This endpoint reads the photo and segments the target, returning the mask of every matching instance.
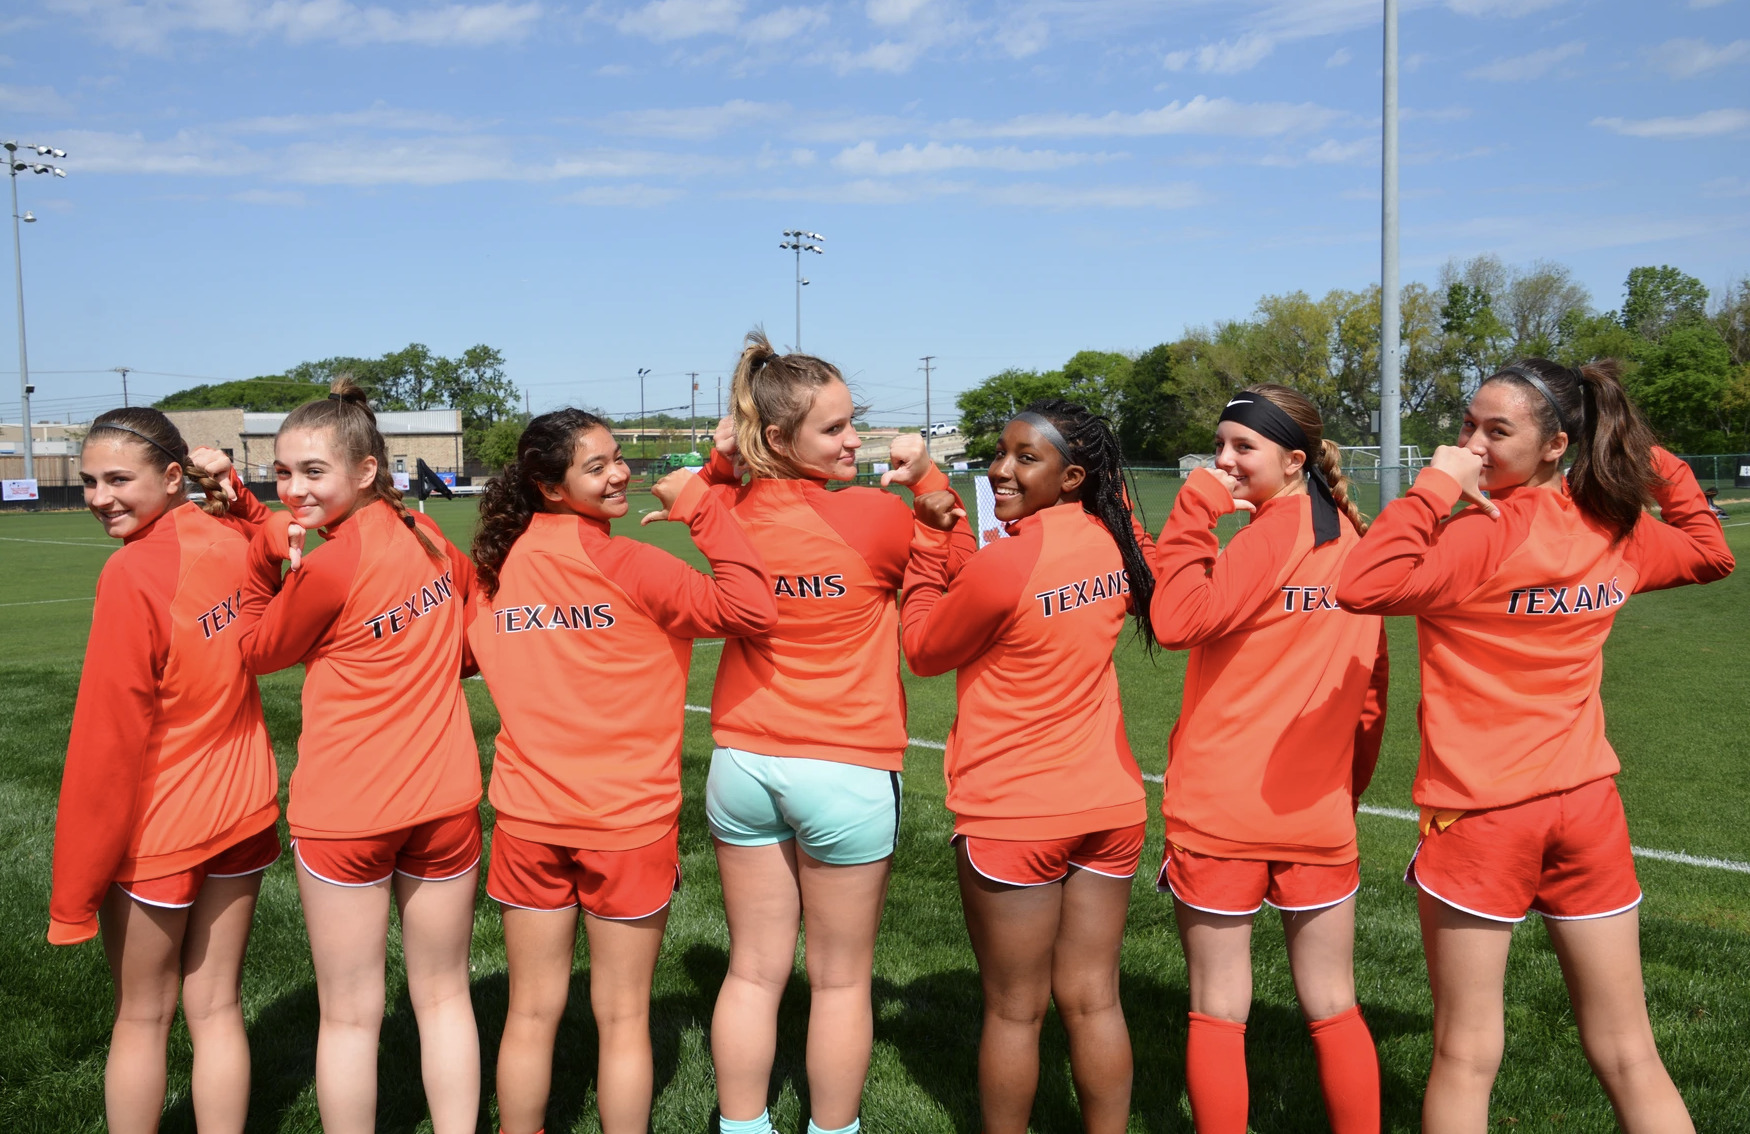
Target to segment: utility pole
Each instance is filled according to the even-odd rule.
[[[525,419],[532,419],[532,406],[529,391],[525,388]]]
[[[1379,499],[1381,508],[1399,496],[1401,333],[1399,266],[1398,69],[1399,42],[1397,0],[1384,0],[1384,29],[1382,147],[1380,425]]]
[[[700,372],[690,372],[689,376],[691,381],[690,390],[690,399],[691,403],[689,419],[690,439],[690,451],[697,453],[696,400],[696,396],[699,388],[697,381]]]
[[[124,407],[130,406],[127,382],[127,376],[131,368],[127,367],[117,367],[111,369],[120,375],[123,395]]]
[[[717,375],[717,417],[720,422],[722,415],[722,374]]]
[[[637,373],[640,384],[640,408],[638,436],[638,441],[640,446],[639,455],[644,456],[642,445],[646,427],[645,404],[645,378],[651,371],[647,368],[640,368]]]
[[[923,436],[926,455],[930,454],[930,439],[933,426],[931,418],[931,372],[934,356],[924,356],[920,359],[924,364],[921,368],[925,375],[925,416]]]

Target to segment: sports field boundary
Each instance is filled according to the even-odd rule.
[[[1634,857],[1718,870],[1750,874],[1750,863],[1707,856],[1690,855],[1686,853],[1630,846]],[[1380,807],[1364,804],[1358,808],[1360,814],[1418,823],[1420,817],[1417,812],[1404,809]],[[908,736],[908,746],[945,752],[945,743]],[[1147,782],[1159,784],[1164,782],[1164,775],[1143,773],[1142,778]],[[686,711],[709,714],[711,708],[707,706],[686,704]]]

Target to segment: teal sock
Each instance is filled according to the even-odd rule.
[[[763,1110],[756,1118],[749,1120],[732,1120],[719,1116],[719,1134],[773,1134],[773,1128],[770,1121],[769,1112]]]
[[[853,1119],[851,1123],[841,1128],[834,1130],[826,1130],[820,1127],[811,1119],[808,1124],[808,1134],[857,1134],[860,1130],[860,1117]]]

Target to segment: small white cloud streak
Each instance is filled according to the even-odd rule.
[[[1514,57],[1501,59],[1465,72],[1466,77],[1499,82],[1512,82],[1536,79],[1546,75],[1561,63],[1584,53],[1585,43],[1576,41]]]
[[[1617,117],[1600,117],[1592,120],[1592,124],[1626,136],[1667,140],[1677,140],[1712,137],[1740,133],[1750,128],[1750,110],[1738,108],[1722,108],[1684,117],[1671,116],[1637,120]]]
[[[640,184],[606,186],[592,186],[557,198],[561,203],[600,207],[627,207],[644,208],[663,205],[684,195],[681,190],[665,187],[653,187]]]
[[[1351,50],[1345,47],[1337,50],[1328,57],[1325,63],[1326,68],[1337,68],[1345,66],[1352,61],[1353,56]]]
[[[1648,51],[1649,60],[1654,67],[1675,79],[1687,79],[1696,77],[1716,68],[1750,60],[1750,39],[1741,39],[1716,47],[1700,39],[1679,38],[1670,40]]]
[[[780,42],[804,33],[825,27],[830,21],[825,8],[805,7],[780,7],[748,21],[740,27],[740,35],[751,44],[767,44]]]
[[[1699,188],[1703,197],[1720,198],[1750,197],[1750,180],[1735,176],[1727,176],[1704,182]]]
[[[144,4],[125,0],[50,0],[50,10],[86,20],[110,43],[129,50],[161,52],[178,33],[210,33],[249,39],[277,36],[291,43],[332,42],[347,46],[402,44],[438,47],[476,47],[522,41],[545,14],[537,0],[520,3],[503,0],[485,5],[444,4],[401,10],[376,5],[360,6],[348,0],[155,0]]]
[[[1276,43],[1271,39],[1257,34],[1247,34],[1232,42],[1226,41],[1204,45],[1194,50],[1181,50],[1168,53],[1164,60],[1165,66],[1172,71],[1182,71],[1190,67],[1201,73],[1234,74],[1250,70],[1273,52]]]
[[[729,34],[736,30],[745,6],[742,0],[652,0],[641,7],[627,12],[614,22],[622,33],[641,36],[661,43],[711,34]]]
[[[925,9],[930,6],[930,0],[868,0],[865,6],[865,12],[870,22],[883,26],[895,26],[909,23]]]
[[[952,169],[987,169],[1007,171],[1043,171],[1112,160],[1116,155],[1100,153],[1082,153],[1000,147],[983,149],[958,144],[952,145],[930,142],[920,147],[910,144],[881,152],[873,141],[865,141],[838,153],[831,164],[853,176],[884,177],[943,172]]]
[[[780,119],[791,114],[791,108],[785,103],[765,103],[736,99],[717,106],[662,108],[618,112],[594,121],[596,125],[612,133],[645,137],[661,137],[686,140],[707,140],[743,128]]]
[[[305,195],[298,191],[284,190],[250,189],[230,195],[229,199],[243,203],[277,207],[303,207],[306,202]]]
[[[1115,111],[1102,115],[1060,113],[1023,115],[998,123],[982,124],[961,120],[945,123],[938,131],[945,136],[1022,138],[1029,137],[1135,137],[1177,135],[1223,135],[1243,137],[1264,137],[1315,130],[1329,125],[1343,116],[1338,111],[1308,103],[1241,103],[1224,97],[1210,98],[1200,94],[1187,102],[1174,101],[1158,109],[1130,113]]]
[[[65,116],[73,113],[73,104],[50,87],[29,87],[0,84],[0,111],[22,114],[33,114],[49,116]]]

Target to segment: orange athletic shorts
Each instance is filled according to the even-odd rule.
[[[495,832],[487,883],[487,896],[506,906],[550,913],[579,906],[594,917],[615,920],[638,920],[664,910],[681,885],[677,823],[669,832],[646,846],[624,850],[592,850],[525,840],[499,828]]]
[[[953,841],[963,845],[973,869],[991,881],[1014,886],[1039,886],[1064,880],[1072,867],[1118,878],[1133,878],[1139,864],[1146,824],[1130,826],[1047,840],[1004,840],[956,834]]]
[[[1168,843],[1156,889],[1169,892],[1182,903],[1202,912],[1231,916],[1245,916],[1257,913],[1264,903],[1284,912],[1304,912],[1335,906],[1356,893],[1359,887],[1358,859],[1342,864],[1316,864],[1228,858],[1198,854]]]
[[[1625,912],[1640,903],[1642,892],[1635,874],[1625,813],[1613,778],[1606,777],[1569,790],[1502,807],[1467,812],[1443,829],[1431,824],[1406,869],[1405,881],[1455,909],[1496,921],[1519,922],[1532,910],[1558,920],[1592,919]]]
[[[200,864],[175,874],[151,879],[117,883],[133,899],[147,905],[166,908],[187,908],[193,904],[206,878],[231,878],[263,872],[279,858],[281,849],[275,826],[270,825],[259,832],[217,853]]]
[[[344,839],[294,838],[293,847],[297,860],[309,874],[322,881],[344,886],[359,887],[380,884],[396,872],[419,880],[444,881],[461,876],[478,865],[482,850],[482,829],[478,806],[466,811],[378,835]]]

